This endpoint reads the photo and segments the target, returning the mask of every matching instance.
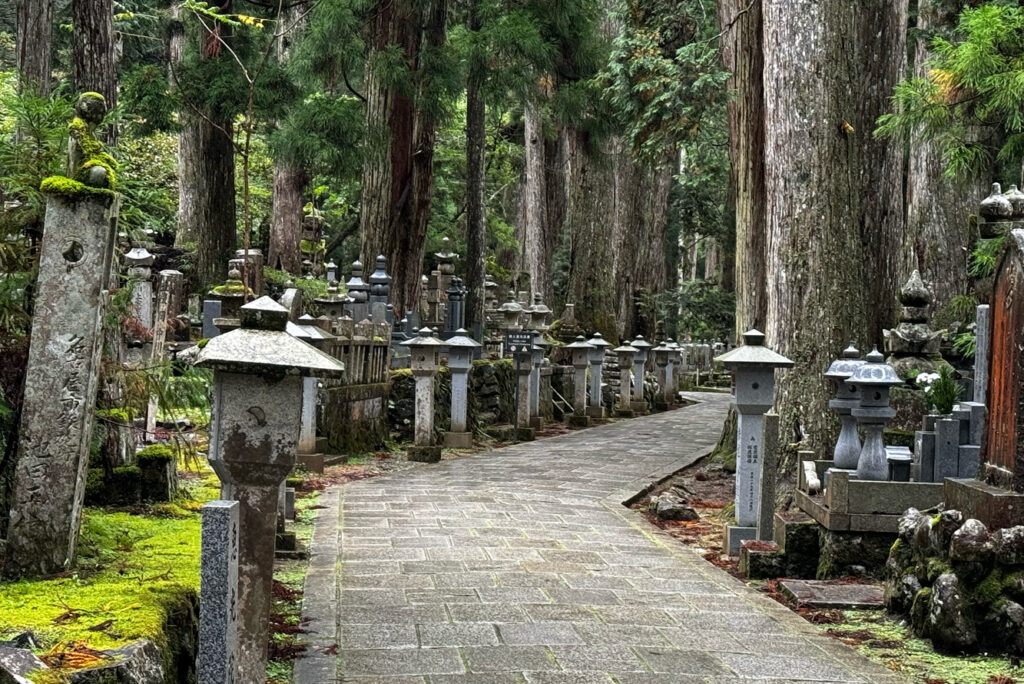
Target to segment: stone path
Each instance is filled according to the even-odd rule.
[[[696,395],[703,403],[680,410],[631,420],[356,483],[325,492],[315,527],[303,608],[311,649],[295,666],[295,684],[350,682],[401,684],[670,684],[713,683],[730,681],[894,683],[904,681],[819,632],[797,616],[718,569],[620,504],[645,486],[706,454],[716,442],[729,401],[725,395]]]

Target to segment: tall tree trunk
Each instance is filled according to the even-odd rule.
[[[719,21],[724,34],[722,39],[724,67],[732,73],[727,87],[735,94],[727,104],[730,138],[731,185],[733,189],[735,220],[735,265],[733,275],[736,298],[736,337],[751,328],[764,329],[767,298],[766,285],[765,167],[764,92],[763,75],[764,59],[762,43],[763,19],[762,0],[718,0]]]
[[[195,279],[198,284],[204,286],[223,282],[227,274],[227,263],[234,255],[237,239],[235,184],[235,166],[232,118],[209,111],[197,113],[198,104],[184,105],[181,114],[183,125],[179,140],[179,197],[178,228],[175,238],[176,246],[190,246],[196,253]],[[185,35],[176,36],[172,26],[170,55],[180,57],[187,46]],[[186,19],[180,8],[176,7],[179,22]],[[227,60],[231,57],[220,55],[203,58]],[[194,22],[185,21],[182,30],[188,27],[195,28]],[[207,35],[199,35],[199,44],[207,39]],[[230,11],[230,3],[221,8]],[[226,38],[226,29],[222,28],[222,36]]]
[[[903,192],[904,150],[891,141],[875,138],[873,134],[878,117],[890,110],[893,89],[905,77],[907,46],[908,0],[863,0],[856,5],[856,77],[850,99],[855,105],[852,114],[857,119],[849,121],[859,145],[859,221],[861,241],[866,258],[867,306],[867,340],[873,344],[882,345],[882,328],[890,328],[896,323],[905,225]]]
[[[419,10],[407,0],[381,3],[375,14],[366,79],[366,117],[370,151],[364,163],[361,206],[362,257],[369,262],[379,253],[388,258],[393,279],[391,289],[396,310],[413,308],[418,300],[427,225],[429,221],[434,182],[433,162],[437,126],[430,108],[415,107],[411,98],[387,89],[377,71],[382,53],[390,44],[402,48],[408,68],[415,72],[420,66],[422,43],[432,49],[441,47],[446,39],[448,0],[434,0]],[[416,77],[417,95],[424,95],[426,83]]]
[[[522,248],[522,271],[529,275],[531,294],[540,292],[547,300],[551,292],[551,252],[548,248],[546,236],[548,229],[546,205],[547,193],[546,185],[545,144],[541,114],[534,99],[530,96],[525,103],[524,114],[524,182],[520,200],[522,204],[519,237]]]
[[[986,195],[991,174],[980,173],[967,178],[950,179],[944,173],[945,165],[938,143],[916,138],[910,144],[907,164],[906,195],[907,212],[905,242],[900,252],[904,259],[900,276],[904,280],[916,268],[933,293],[933,302],[936,309],[946,305],[955,295],[965,293],[968,288],[967,256],[969,248],[968,216],[977,211],[978,202]],[[961,10],[970,4],[965,0],[947,3],[943,6],[930,0],[918,2],[916,41],[914,47],[914,76],[926,78],[928,69],[926,63],[930,56],[929,44],[933,31],[953,26]]]
[[[850,115],[850,102],[855,96],[859,66],[849,40],[855,33],[858,8],[845,0],[765,0],[764,7],[765,166],[767,250],[767,343],[796,362],[793,370],[781,374],[776,391],[776,405],[781,417],[782,444],[805,440],[809,448],[822,452],[834,437],[834,418],[826,406],[830,393],[822,374],[836,354],[852,340],[863,340],[867,324],[864,261],[859,228],[859,173],[858,140],[843,125]]]
[[[617,339],[617,327],[615,284],[613,230],[608,221],[615,215],[615,174],[614,157],[618,141],[613,139],[604,142],[600,147],[583,132],[571,129],[568,133],[571,176],[566,226],[570,243],[568,288],[570,300],[576,304],[576,319],[587,332],[599,331],[610,341]]]
[[[53,0],[18,0],[16,11],[17,17],[17,61],[19,72],[18,88],[20,92],[32,89],[41,94],[49,94],[51,82]]]
[[[467,168],[466,193],[466,328],[473,332],[478,326],[482,333],[485,322],[485,293],[486,223],[485,180],[486,105],[483,95],[483,88],[486,75],[483,63],[488,56],[474,53],[467,82],[466,103],[466,164]],[[480,0],[471,0],[469,8],[469,30],[479,32],[482,26],[479,10]]]
[[[275,159],[273,171],[274,182],[273,189],[273,206],[267,263],[269,267],[283,270],[297,276],[301,274],[301,254],[300,245],[302,233],[303,207],[303,193],[307,183],[307,176],[299,165],[285,160]]]
[[[117,82],[115,61],[112,0],[72,0],[73,24],[73,82],[77,92],[97,92],[104,97],[109,111],[117,105]],[[107,142],[113,144],[116,140],[117,134],[116,127],[111,126],[107,134]]]
[[[303,195],[309,178],[299,161],[275,155],[273,172],[274,180],[272,214],[267,257],[267,265],[272,268],[278,268],[294,275],[301,275],[301,243],[303,212]],[[282,25],[276,48],[278,63],[284,65],[288,62],[296,39],[305,27],[305,18],[308,8],[305,2],[297,2],[282,11]]]

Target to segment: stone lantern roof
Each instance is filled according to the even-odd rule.
[[[461,348],[472,349],[481,347],[481,344],[468,336],[468,331],[463,328],[461,328],[456,331],[454,336],[445,341],[445,346],[452,348]]]
[[[417,336],[411,339],[401,342],[400,345],[412,348],[441,347],[447,346],[445,342],[435,337],[432,330],[427,327],[423,327],[418,331]]]
[[[341,362],[286,332],[289,311],[269,297],[264,296],[240,308],[241,328],[210,339],[200,352],[195,365],[216,370],[255,375],[277,375],[284,374],[319,377],[340,377],[345,369]]]
[[[890,387],[904,384],[893,368],[885,363],[883,355],[874,348],[865,358],[865,363],[858,368],[849,378],[847,382],[857,385],[872,387]]]
[[[859,357],[859,351],[851,344],[848,348],[844,350],[840,358],[834,361],[827,370],[823,377],[835,380],[845,380],[853,375],[858,368],[867,362]]]
[[[765,335],[759,331],[753,329],[743,334],[743,345],[715,358],[715,361],[719,362],[731,369],[746,367],[767,367],[784,368],[793,366],[794,362],[778,353],[764,346]]]
[[[565,346],[566,349],[576,349],[589,350],[595,346],[589,343],[582,335],[575,338],[575,341]]]
[[[628,344],[638,351],[641,351],[646,349],[650,349],[654,347],[651,343],[647,342],[642,335],[638,335],[633,341]]]

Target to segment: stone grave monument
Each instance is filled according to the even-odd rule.
[[[434,381],[440,367],[439,351],[445,344],[435,337],[431,329],[424,327],[419,332],[418,336],[400,344],[410,350],[410,365],[415,381],[415,390],[414,445],[407,448],[407,456],[410,461],[433,463],[440,461],[442,448],[435,444],[434,431]]]
[[[448,358],[448,365],[451,375],[451,430],[445,434],[445,446],[451,448],[472,448],[472,435],[468,429],[467,420],[468,398],[468,374],[472,366],[474,352],[482,345],[469,337],[466,329],[458,329],[455,336],[447,340]]]
[[[587,370],[590,364],[590,354],[594,347],[581,335],[576,337],[575,341],[567,345],[566,349],[572,354],[571,359],[574,370],[574,383],[573,412],[569,417],[569,424],[575,427],[590,427],[590,418],[586,411],[587,391]]]

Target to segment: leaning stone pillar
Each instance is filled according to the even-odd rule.
[[[80,525],[98,379],[102,336],[102,313],[108,297],[106,289],[110,276],[118,202],[116,196],[87,190],[76,196],[49,194],[47,201],[21,423],[10,510],[5,569],[8,574],[51,574],[62,571],[73,562]]]

